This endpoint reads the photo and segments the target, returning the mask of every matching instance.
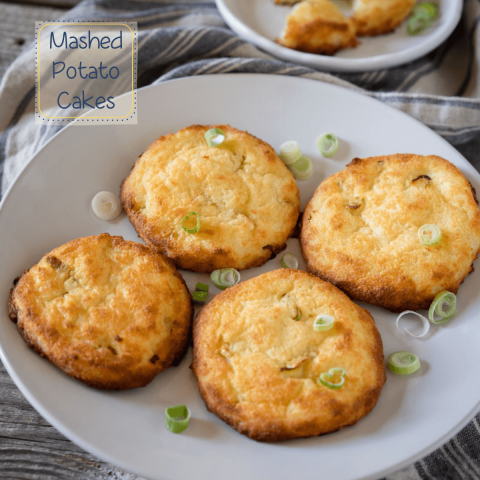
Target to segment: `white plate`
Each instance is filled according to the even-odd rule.
[[[425,55],[438,46],[452,33],[460,19],[463,5],[463,0],[440,0],[440,16],[429,29],[416,36],[409,36],[406,32],[406,22],[399,26],[393,33],[372,37],[360,37],[361,45],[340,51],[333,56],[318,55],[291,50],[274,42],[279,37],[285,25],[285,19],[292,7],[275,5],[273,0],[216,0],[217,7],[225,21],[239,36],[280,59],[326,71],[347,72],[361,72],[389,68],[410,62]],[[333,0],[347,16],[352,12],[346,0]]]
[[[473,417],[479,407],[480,383],[475,380],[480,359],[480,324],[478,320],[480,271],[479,267],[462,285],[458,297],[458,316],[443,327],[433,327],[428,339],[419,340],[395,333],[394,316],[379,308],[369,307],[382,334],[386,354],[403,349],[418,354],[422,362],[421,372],[406,378],[388,373],[388,380],[376,408],[356,425],[326,436],[273,444],[259,444],[239,434],[206,410],[189,367],[190,353],[179,366],[162,373],[146,388],[122,392],[98,392],[70,378],[29,349],[8,317],[4,306],[0,326],[0,353],[7,370],[32,405],[57,429],[92,454],[145,477],[166,480],[193,479],[228,480],[290,480],[299,476],[304,480],[377,478],[422,457],[447,440]],[[275,146],[290,138],[298,140],[305,154],[312,158],[315,166],[313,178],[299,183],[303,208],[318,184],[327,176],[344,167],[353,157],[405,152],[440,155],[454,162],[480,192],[480,176],[454,148],[417,121],[376,101],[329,84],[292,77],[238,74],[195,77],[153,86],[138,92],[139,125],[66,127],[36,155],[9,191],[0,209],[0,301],[5,307],[12,280],[48,251],[72,239],[107,231],[134,241],[138,237],[124,215],[112,223],[98,221],[90,211],[90,200],[99,190],[117,191],[136,159],[156,137],[192,124],[228,123],[248,131]],[[193,418],[189,429],[181,435],[170,434],[163,425],[164,407],[185,402],[191,409]],[[334,159],[322,159],[314,146],[317,134],[331,130],[341,139],[341,147]],[[242,280],[281,266],[278,256],[263,267],[242,272]],[[184,273],[189,287],[207,279],[207,275]],[[291,238],[288,249],[301,258],[297,240]]]

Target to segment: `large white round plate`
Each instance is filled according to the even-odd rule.
[[[115,222],[101,222],[90,212],[90,200],[100,189],[116,192],[140,153],[157,137],[192,124],[213,124],[227,122],[240,129],[245,129],[276,147],[286,140],[296,139],[314,163],[314,173],[310,180],[299,182],[302,209],[322,179],[344,167],[352,158],[401,152],[440,155],[455,163],[480,192],[480,176],[458,152],[429,129],[404,114],[367,97],[327,84],[291,76],[238,75],[188,78],[146,88],[138,92],[139,125],[67,127],[51,140],[21,173],[3,201],[0,212],[0,301],[4,306],[0,324],[0,353],[7,370],[28,400],[53,425],[73,441],[99,457],[145,477],[164,480],[195,479],[224,480],[290,480],[299,476],[304,480],[378,478],[425,455],[450,438],[478,411],[480,396],[480,382],[475,380],[480,359],[480,334],[478,286],[480,279],[480,268],[468,277],[458,293],[458,316],[443,327],[433,327],[427,339],[419,340],[395,332],[395,316],[379,308],[369,307],[381,333],[386,354],[402,349],[418,354],[423,364],[420,372],[405,378],[389,373],[387,382],[376,408],[356,425],[330,435],[275,444],[259,444],[237,433],[205,409],[189,367],[191,358],[189,353],[180,366],[162,373],[146,388],[122,392],[96,391],[70,378],[29,349],[10,320],[5,307],[13,279],[55,247],[77,237],[107,232],[136,241],[137,236],[124,214]],[[179,435],[169,433],[164,426],[163,413],[166,405],[188,404],[193,418],[187,431]],[[342,146],[333,159],[323,159],[316,150],[315,138],[326,130],[339,136]],[[281,266],[279,256],[260,268],[242,271],[242,280]],[[208,281],[208,276],[183,272],[190,290],[197,281]],[[290,239],[288,250],[301,257],[297,239]]]
[[[406,22],[399,26],[393,33],[372,37],[360,37],[361,45],[340,51],[333,56],[318,55],[292,50],[275,43],[275,39],[279,37],[285,25],[285,19],[292,8],[288,6],[275,5],[273,0],[216,0],[217,7],[225,21],[239,36],[280,59],[326,71],[347,72],[361,72],[389,68],[410,62],[425,55],[438,46],[452,33],[461,16],[463,0],[440,0],[440,16],[429,29],[416,36],[409,36],[406,32]],[[349,1],[345,0],[333,0],[347,16],[352,12]]]

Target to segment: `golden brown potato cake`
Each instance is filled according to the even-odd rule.
[[[412,10],[415,4],[415,0],[355,0],[353,7],[353,13],[351,17],[357,28],[357,35],[362,36],[371,36],[388,33],[394,30],[408,15]]]
[[[323,279],[331,282],[347,293],[351,298],[377,305],[392,311],[427,309],[437,294],[445,289],[455,294],[463,280],[473,268],[473,262],[480,251],[480,213],[470,184],[456,167],[446,160],[437,156],[425,156],[409,154],[397,154],[363,159],[356,158],[343,170],[323,181],[306,207],[303,218],[300,240],[308,270]],[[424,224],[435,224],[441,229],[442,239],[436,246],[422,246],[418,236],[418,229]]]
[[[285,28],[277,42],[286,47],[297,50],[310,53],[332,55],[338,50],[357,46],[355,22],[346,18],[334,4],[328,0],[304,0],[296,5],[287,17]]]
[[[208,147],[204,135],[212,126],[194,125],[156,140],[137,161],[132,171],[122,185],[121,196],[123,206],[138,235],[153,249],[170,257],[179,268],[207,273],[222,268],[244,269],[262,265],[285,247],[285,242],[295,227],[299,212],[299,191],[292,174],[278,157],[271,146],[246,132],[238,130],[228,125],[218,125],[227,137],[219,147]],[[181,221],[189,212],[198,212],[201,230],[193,234],[182,230]]]
[[[69,375],[97,389],[125,389],[147,385],[159,373],[181,359],[187,345],[193,312],[190,295],[182,278],[169,259],[152,251],[146,246],[106,234],[77,239],[55,249],[43,257],[40,262],[25,272],[12,290],[10,298],[10,317],[30,347]]]
[[[194,346],[192,369],[197,378],[200,393],[208,409],[239,432],[259,441],[275,441],[314,436],[334,431],[355,423],[371,411],[377,402],[385,381],[384,357],[381,337],[370,314],[352,302],[337,288],[305,272],[285,268],[266,273],[227,289],[202,309],[194,324],[193,342]],[[338,389],[332,389],[319,383],[319,376],[333,368],[342,368],[346,371],[344,385]],[[335,320],[333,328],[326,331],[314,331],[313,322],[319,314],[330,314]],[[331,380],[337,383],[341,378]]]

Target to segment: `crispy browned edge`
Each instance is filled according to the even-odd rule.
[[[369,27],[368,26],[372,18],[376,16],[375,11],[371,12],[368,20],[359,20],[355,12],[349,17],[353,20],[357,27],[357,36],[374,36],[393,32],[407,17],[411,12],[416,2],[412,0],[403,0],[402,5],[397,4],[389,7],[389,13],[394,16],[386,20],[380,25]],[[377,13],[378,15],[378,7],[376,7]],[[405,10],[406,6],[410,9]]]
[[[379,26],[375,28],[366,28],[366,25],[368,25],[368,22],[362,21],[357,20],[354,14],[349,18],[354,21],[357,27],[357,36],[375,36],[384,34],[393,33],[396,28],[402,23],[403,23],[406,17],[396,21],[390,20]]]
[[[161,372],[172,366],[176,366],[181,362],[189,347],[189,340],[191,336],[191,328],[181,333],[184,333],[170,349],[166,358],[159,362],[160,358],[152,362],[152,367],[149,372],[141,374],[127,375],[125,379],[120,381],[105,381],[99,382],[88,379],[70,368],[67,370],[61,358],[54,357],[42,349],[34,337],[30,335],[28,330],[24,328],[24,315],[32,321],[39,323],[43,320],[29,312],[20,312],[15,302],[16,298],[16,289],[22,278],[31,269],[27,269],[18,277],[14,279],[8,302],[9,317],[12,322],[16,324],[19,331],[29,347],[42,357],[48,360],[69,376],[83,382],[91,387],[106,390],[121,390],[146,386]],[[124,240],[122,236],[112,236],[112,244],[119,245],[127,243],[137,249],[145,252],[157,262],[156,256],[160,255],[171,268],[171,273],[183,283],[189,303],[188,323],[191,327],[194,312],[192,302],[192,298],[185,281],[176,268],[173,262],[167,257],[151,250],[147,247],[138,243]],[[114,367],[114,373],[118,376],[118,369]],[[108,366],[100,365],[107,370]]]
[[[191,255],[184,255],[181,250],[177,253],[176,242],[166,238],[161,238],[155,235],[151,235],[148,220],[138,211],[134,211],[134,192],[129,192],[125,186],[128,175],[121,184],[120,195],[122,206],[139,237],[152,249],[169,257],[173,261],[177,268],[202,273],[209,273],[215,270],[228,267],[235,268],[235,259],[229,251],[219,248],[207,255],[201,254],[193,250]],[[267,245],[263,246],[264,254],[241,268],[242,270],[257,267],[264,264],[286,248],[286,241],[294,232],[300,208],[291,222],[292,227],[285,235],[285,242],[281,244]],[[245,133],[259,141],[266,150],[267,159],[276,153],[269,144],[249,133],[235,129],[229,125],[213,125],[206,128],[228,127],[238,132]],[[176,134],[172,133],[158,138],[154,143]],[[192,128],[205,129],[204,125],[193,125],[185,128]],[[142,153],[132,167],[132,171],[143,155]]]
[[[406,310],[428,310],[435,296],[431,295],[419,297],[417,291],[413,285],[406,286],[404,281],[400,290],[390,284],[380,285],[368,285],[363,282],[356,282],[352,271],[352,280],[344,281],[337,278],[333,272],[329,273],[319,270],[309,261],[309,257],[306,251],[308,248],[307,244],[309,237],[304,234],[303,224],[308,217],[312,202],[320,186],[319,186],[305,208],[302,220],[302,226],[300,236],[300,247],[307,266],[307,271],[326,281],[331,283],[343,291],[352,299],[382,307],[396,314]],[[417,156],[414,154],[397,154],[374,157],[368,157],[363,159],[355,158],[347,165],[346,169],[351,168],[365,161],[370,161],[374,159],[381,159],[385,161],[392,157],[408,157]],[[447,290],[456,294],[460,285],[464,281],[468,274],[474,271],[473,261],[478,257],[480,250],[476,254],[469,270],[460,281],[448,287]],[[448,161],[435,155],[429,156],[440,159],[448,168],[453,169],[455,173],[465,178],[458,168]],[[470,185],[473,200],[478,204],[473,186],[465,179]]]
[[[354,37],[348,42],[337,46],[331,45],[326,45],[315,47],[311,46],[310,38],[316,34],[317,30],[323,26],[329,26],[343,31],[348,30],[348,26],[345,24],[341,24],[332,21],[320,19],[316,19],[309,22],[297,26],[295,34],[297,39],[295,45],[291,46],[287,45],[279,38],[275,40],[277,43],[287,48],[308,53],[327,55],[333,55],[338,51],[350,47],[356,47],[360,42]]]
[[[242,285],[259,278],[255,277],[233,287],[227,289],[215,297],[213,301],[202,309],[196,319],[193,326],[193,359],[190,367],[196,377],[200,394],[208,410],[240,433],[256,441],[263,442],[275,442],[322,435],[334,432],[348,426],[354,425],[371,411],[375,406],[381,393],[386,380],[384,361],[383,342],[372,315],[366,310],[355,304],[356,309],[363,321],[370,323],[372,334],[375,340],[372,350],[372,357],[376,358],[376,365],[378,369],[379,382],[367,392],[356,405],[357,410],[363,409],[363,413],[358,419],[329,430],[319,432],[314,424],[307,422],[294,431],[285,430],[280,423],[273,421],[261,422],[246,422],[241,419],[241,407],[231,404],[222,398],[221,394],[208,384],[204,385],[199,380],[197,373],[202,367],[199,351],[201,347],[197,341],[204,324],[208,323],[210,311],[219,303],[223,303],[235,296]],[[279,275],[303,275],[311,277],[317,282],[323,282],[319,278],[309,273],[298,270],[288,269],[280,269],[273,271]],[[344,296],[346,300],[351,301],[341,290],[330,284],[337,292]],[[265,276],[273,272],[266,272]]]

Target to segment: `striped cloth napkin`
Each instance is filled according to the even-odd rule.
[[[465,0],[462,20],[450,38],[432,53],[414,62],[397,68],[372,72],[330,75],[308,68],[277,60],[239,38],[226,26],[214,4],[199,0],[173,1],[85,0],[64,16],[62,20],[117,20],[139,22],[138,87],[186,76],[242,72],[247,73],[264,73],[305,77],[339,85],[376,98],[411,115],[430,127],[452,144],[479,170],[480,166],[480,41],[478,27],[480,19],[480,0]],[[34,121],[34,48],[31,44],[7,71],[0,84],[0,158],[1,192],[5,192],[17,174],[33,156],[62,126],[57,125],[35,126]],[[415,479],[480,479],[480,413],[456,436],[436,451],[412,465],[387,477],[392,480]]]

